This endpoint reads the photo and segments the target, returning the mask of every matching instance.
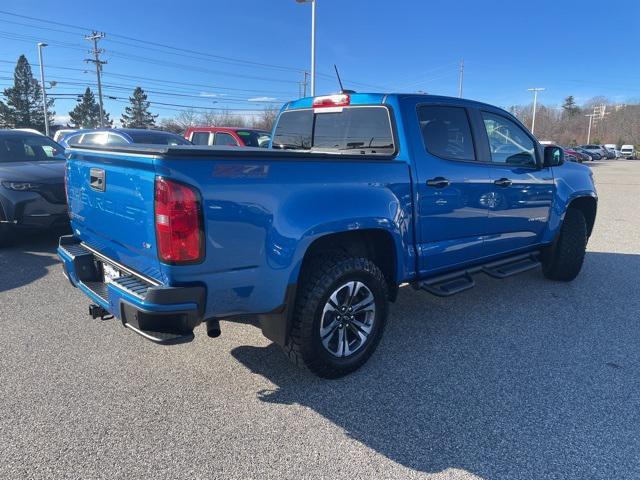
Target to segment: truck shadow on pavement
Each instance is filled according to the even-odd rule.
[[[47,268],[59,262],[55,256],[60,232],[46,232],[42,233],[23,235],[12,241],[10,245],[0,248],[0,292],[12,290],[32,283],[47,274]]]
[[[368,364],[353,375],[334,381],[321,380],[290,365],[275,344],[265,347],[241,346],[231,353],[248,368],[274,384],[274,388],[256,393],[262,402],[303,405],[319,413],[364,445],[400,464],[422,472],[440,472],[450,468],[463,469],[482,478],[635,478],[640,470],[640,422],[640,374],[640,313],[640,255],[588,253],[583,271],[572,284],[546,281],[538,270],[502,281],[479,278],[477,288],[447,300],[404,288],[392,310],[383,340]]]

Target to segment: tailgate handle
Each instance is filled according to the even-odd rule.
[[[105,179],[105,170],[98,168],[90,168],[90,186],[93,190],[100,191],[105,191],[106,184]]]

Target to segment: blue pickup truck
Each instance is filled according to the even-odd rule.
[[[446,297],[474,287],[474,276],[480,273],[500,279],[540,266],[547,279],[570,281],[579,273],[596,216],[597,198],[590,168],[564,161],[562,148],[542,145],[513,115],[493,106],[463,99],[413,94],[367,94],[344,92],[336,95],[300,99],[284,105],[274,126],[271,149],[141,145],[71,147],[67,164],[67,192],[73,235],[61,237],[58,252],[68,279],[91,299],[90,313],[94,318],[114,316],[131,330],[161,345],[192,341],[194,328],[203,322],[210,338],[220,335],[219,320],[254,319],[266,337],[279,344],[292,361],[325,378],[342,376],[360,367],[373,353],[384,331],[389,302],[395,301],[401,284]]]

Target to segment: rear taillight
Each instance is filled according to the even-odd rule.
[[[196,190],[184,184],[157,176],[155,183],[155,222],[158,254],[161,261],[172,264],[191,263],[201,261],[204,253],[201,214],[199,197]]]

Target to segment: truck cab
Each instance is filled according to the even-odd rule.
[[[430,294],[447,297],[473,288],[478,273],[499,279],[541,266],[545,277],[569,282],[579,273],[596,215],[597,197],[589,168],[563,160],[563,149],[554,145],[543,146],[511,113],[487,104],[462,99],[427,95],[342,92],[334,95],[298,99],[283,105],[273,130],[271,148],[236,148],[209,146],[72,147],[67,167],[68,200],[74,234],[61,239],[59,253],[69,280],[91,297],[93,316],[114,315],[126,326],[156,343],[180,343],[192,340],[195,326],[205,322],[210,337],[220,334],[219,320],[254,317],[266,336],[281,346],[291,360],[323,377],[340,377],[362,366],[377,347],[387,319],[388,303],[396,300],[399,286],[406,284]]]

